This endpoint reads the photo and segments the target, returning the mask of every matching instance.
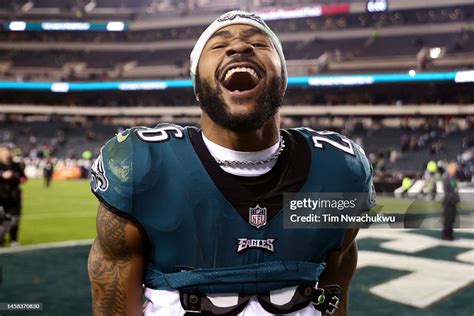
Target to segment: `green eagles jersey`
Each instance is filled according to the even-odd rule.
[[[281,130],[286,146],[277,163],[267,175],[247,178],[234,176],[223,171],[207,150],[198,128],[161,124],[154,128],[130,128],[106,143],[92,169],[91,188],[98,199],[119,215],[131,218],[142,227],[150,243],[144,283],[148,288],[166,290],[176,289],[209,293],[222,293],[231,292],[256,294],[303,283],[315,283],[324,269],[324,260],[330,251],[339,249],[344,237],[345,229],[283,229],[283,192],[372,192],[372,169],[361,148],[343,136],[332,132],[318,132],[305,128]],[[366,209],[373,206],[374,198],[366,201]]]

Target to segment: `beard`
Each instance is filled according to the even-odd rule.
[[[247,132],[259,129],[267,122],[276,115],[282,103],[283,97],[283,92],[282,90],[283,82],[282,78],[273,77],[268,85],[264,87],[262,92],[256,101],[257,106],[250,113],[242,114],[231,114],[222,95],[222,88],[219,84],[214,90],[210,85],[209,80],[201,80],[197,75],[196,82],[196,91],[199,96],[199,101],[201,109],[208,114],[212,121],[221,126],[229,130],[236,132]],[[241,105],[252,100],[251,96],[250,98],[243,98],[238,101]]]

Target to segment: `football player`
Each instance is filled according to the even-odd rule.
[[[281,130],[279,126],[279,110],[287,85],[287,71],[281,43],[269,27],[256,15],[240,11],[231,11],[216,19],[199,38],[191,54],[191,75],[197,99],[202,109],[201,129],[164,124],[151,128],[131,128],[111,139],[102,149],[92,169],[92,190],[101,203],[97,214],[97,235],[90,253],[88,267],[91,282],[94,315],[142,315],[270,315],[274,314],[315,315],[336,312],[341,315],[347,314],[348,290],[357,262],[356,229],[283,229],[283,192],[370,192],[372,185],[372,170],[360,147],[339,134],[328,132],[318,132],[304,128]],[[364,207],[371,208],[369,200]]]

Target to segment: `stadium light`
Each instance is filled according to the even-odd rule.
[[[461,71],[457,72],[454,81],[457,83],[474,82],[474,70],[470,70],[468,71]]]
[[[367,11],[372,13],[375,12],[384,12],[388,10],[388,1],[386,0],[368,0],[366,5]]]
[[[442,49],[439,47],[433,47],[435,48],[430,48],[429,53],[431,59],[435,59],[440,58],[442,53]]]
[[[52,92],[61,93],[67,93],[69,90],[69,84],[65,82],[53,82],[50,89]]]
[[[25,31],[26,27],[26,22],[22,21],[13,21],[9,23],[8,28],[9,30],[14,31]]]
[[[123,22],[117,21],[107,22],[106,29],[109,31],[124,31],[125,27],[125,23]]]

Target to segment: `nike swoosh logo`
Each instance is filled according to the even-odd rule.
[[[119,143],[123,142],[127,139],[130,134],[131,133],[129,133],[125,135],[124,135],[121,133],[120,133],[115,136],[117,136],[117,140]]]

